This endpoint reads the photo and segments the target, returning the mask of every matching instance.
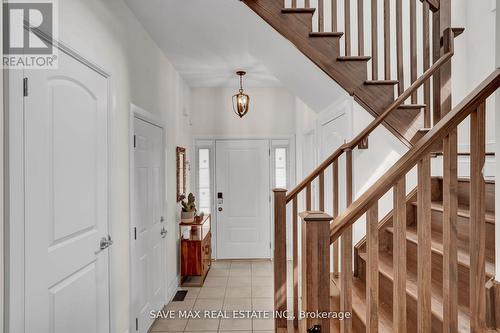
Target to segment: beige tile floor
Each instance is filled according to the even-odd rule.
[[[273,310],[273,267],[271,261],[216,261],[209,272],[203,288],[186,288],[188,292],[184,302],[172,302],[166,306],[166,310],[262,310]],[[261,333],[274,332],[274,319],[229,319],[224,318],[220,319],[157,319],[150,332],[220,332],[229,333],[233,332],[244,333],[256,332]]]

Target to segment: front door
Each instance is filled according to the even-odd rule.
[[[163,134],[163,129],[153,124],[138,118],[134,118],[134,191],[132,237],[132,301],[133,313],[137,319],[138,332],[143,333],[147,332],[153,321],[149,312],[161,310],[165,302],[166,235],[163,206],[164,199],[163,190],[164,185]]]
[[[216,141],[216,191],[217,219],[217,258],[222,259],[270,258],[270,170],[269,142],[265,140],[237,140],[233,141]]]
[[[108,83],[105,77],[61,51],[59,57],[59,68],[55,70],[27,70],[24,74],[28,81],[28,95],[24,99],[24,151],[25,273],[25,299],[24,324],[26,333],[109,333],[109,325],[108,232],[108,136],[107,132],[108,106]]]

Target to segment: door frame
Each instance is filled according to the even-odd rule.
[[[291,190],[296,183],[296,146],[296,139],[295,135],[257,136],[249,135],[249,136],[219,135],[202,135],[193,137],[193,145],[195,154],[194,159],[195,163],[194,168],[194,181],[195,187],[192,191],[198,196],[198,186],[199,182],[198,175],[198,148],[209,148],[211,153],[212,160],[210,166],[211,166],[210,175],[214,181],[210,184],[211,188],[210,190],[212,200],[211,205],[212,217],[212,247],[213,259],[218,259],[217,246],[217,226],[218,224],[216,210],[216,164],[216,141],[261,140],[268,140],[270,149],[278,146],[283,148],[284,144],[273,145],[273,142],[288,142],[289,162],[289,178],[288,182]],[[274,236],[273,217],[274,209],[273,201],[271,201],[270,210],[270,231],[271,249],[270,258],[273,259],[274,251]],[[273,182],[273,162],[271,159],[273,155],[270,155],[269,162],[270,192],[274,189]]]
[[[24,293],[25,273],[24,267],[25,263],[24,254],[25,247],[24,190],[24,110],[23,93],[21,88],[24,76],[24,69],[4,69],[3,87],[4,101],[4,131],[5,135],[4,150],[4,229],[4,242],[3,246],[4,254],[4,293],[3,304],[4,310],[3,327],[5,331],[25,332],[24,319],[25,297]],[[37,30],[37,36],[55,47],[60,51],[102,76],[107,82],[107,155],[106,159],[107,169],[107,186],[110,187],[110,167],[113,150],[110,144],[111,134],[111,128],[110,103],[111,99],[110,84],[112,77],[104,68],[85,57],[78,51],[49,35]],[[109,332],[113,327],[111,284],[111,269],[108,274],[109,301]],[[108,234],[112,236],[109,208],[111,191],[107,191],[107,198],[108,213],[107,224]],[[111,257],[112,246],[108,252],[108,262],[111,263]],[[15,223],[11,221],[23,221]]]
[[[164,184],[161,188],[162,194],[162,208],[163,216],[166,216],[166,158],[167,156],[166,149],[167,127],[165,122],[156,115],[141,108],[131,102],[130,106],[129,129],[129,207],[130,211],[129,228],[129,274],[130,284],[129,293],[130,315],[130,332],[134,332],[136,324],[135,317],[136,319],[135,307],[132,301],[132,294],[134,290],[134,265],[135,245],[133,232],[135,211],[134,199],[135,193],[135,173],[134,130],[134,122],[135,118],[139,119],[162,129],[162,164],[161,171],[163,175]],[[165,258],[164,278],[162,281],[164,292],[163,298],[165,303],[167,300],[168,291],[166,278],[167,256],[164,252]],[[168,236],[165,238],[166,248],[168,248]],[[165,227],[168,231],[168,223],[165,223]]]

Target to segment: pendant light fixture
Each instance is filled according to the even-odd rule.
[[[239,71],[235,73],[239,76],[240,82],[240,87],[239,92],[232,97],[233,107],[234,112],[241,118],[246,115],[249,109],[250,97],[246,94],[244,92],[242,84],[242,80],[243,76],[247,73],[244,71]]]

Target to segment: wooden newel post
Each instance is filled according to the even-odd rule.
[[[274,308],[279,314],[275,320],[275,332],[283,332],[287,327],[287,320],[284,315],[287,308],[287,279],[286,236],[286,189],[274,189],[274,243]]]
[[[303,309],[308,313],[320,313],[327,314],[330,310],[330,223],[333,219],[331,216],[322,212],[305,212],[300,215],[303,221],[302,226],[303,247],[301,252],[303,257],[302,276],[303,289],[304,291],[302,297]],[[316,325],[320,325],[322,332],[330,332],[330,320],[327,318],[316,318],[319,316],[315,316],[307,318],[306,327],[310,328]]]

